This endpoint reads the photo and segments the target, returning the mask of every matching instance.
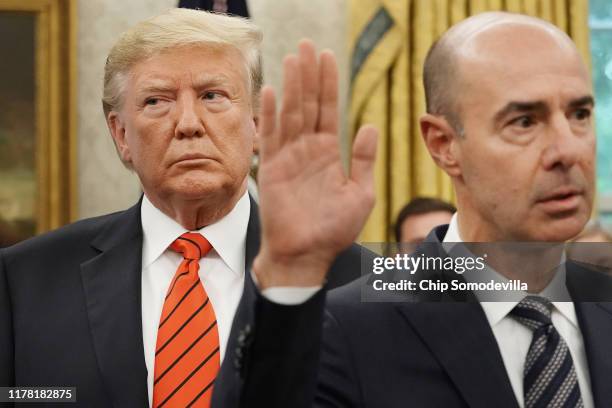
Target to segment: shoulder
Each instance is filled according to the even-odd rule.
[[[373,274],[368,274],[357,279],[345,285],[332,290],[327,294],[326,305],[326,313],[327,317],[339,322],[349,325],[354,325],[359,327],[366,322],[371,325],[376,321],[381,321],[376,317],[383,313],[387,313],[393,306],[394,302],[389,302],[384,299],[377,299],[371,297]]]
[[[89,245],[94,238],[111,223],[121,216],[125,211],[95,217],[81,220],[40,235],[26,240],[7,248],[1,249],[5,264],[10,264],[16,259],[28,257],[58,257],[63,256],[78,248]]]
[[[567,283],[573,302],[610,302],[612,295],[612,270],[607,267],[581,262],[574,260],[567,261]]]
[[[351,246],[339,254],[331,267],[328,277],[327,288],[332,289],[345,285],[355,280],[368,273],[367,269],[371,263],[371,259],[376,255],[368,249],[357,244],[352,244]]]

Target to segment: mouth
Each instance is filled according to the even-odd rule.
[[[581,203],[584,194],[583,190],[571,187],[572,188],[561,188],[556,190],[545,196],[537,201],[537,204],[543,208],[546,213],[553,214],[572,212],[577,210]]]
[[[205,163],[209,161],[213,161],[213,159],[204,155],[195,153],[189,153],[191,154],[186,154],[179,157],[179,158],[172,162],[171,166],[177,165],[190,167],[193,166],[198,166]]]

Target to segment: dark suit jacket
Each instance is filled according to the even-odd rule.
[[[126,211],[81,221],[0,251],[0,386],[77,386],[77,402],[66,406],[103,407],[148,407],[147,379],[142,336],[141,311],[141,274],[142,232],[139,203]],[[257,291],[247,271],[245,279],[245,290],[238,309],[220,376],[229,376],[233,381],[246,373],[244,346],[248,345],[258,323],[253,318],[255,309],[267,304]],[[339,285],[359,276],[359,248],[352,247],[341,255],[331,273],[330,285]],[[259,222],[256,204],[251,199],[251,216],[248,224],[246,250],[246,268],[248,272],[259,247]],[[225,390],[220,381],[214,392],[217,407],[237,406],[240,396],[232,394],[234,388]],[[272,339],[269,347],[274,347],[276,339]]]
[[[325,313],[312,320],[309,330],[302,321],[302,337],[316,328],[324,319],[323,344],[318,371],[318,383],[315,388],[314,381],[303,381],[299,392],[284,391],[281,399],[277,390],[273,394],[278,400],[264,400],[267,407],[324,407],[387,408],[426,407],[518,408],[517,402],[509,381],[496,340],[482,308],[475,299],[466,299],[472,292],[458,295],[468,302],[459,302],[450,297],[443,302],[362,303],[362,287],[370,277],[365,277],[328,293]],[[601,299],[609,302],[575,302],[576,311],[583,336],[591,380],[592,391],[597,408],[612,407],[612,351],[612,305],[609,301],[612,288],[609,276],[588,271],[576,264],[567,264],[567,283],[572,299],[593,299],[592,289],[599,291]],[[243,393],[253,400],[257,400],[257,390],[265,386],[265,382],[249,377]],[[448,226],[442,226],[431,232],[428,242],[441,243]],[[320,310],[325,300],[322,296],[304,305],[304,309]],[[268,382],[273,382],[274,374],[271,370],[268,374]],[[260,332],[258,342],[265,343],[264,334]],[[312,372],[308,365],[301,365],[303,371]],[[313,354],[319,351],[311,344]],[[313,357],[310,365],[318,364]],[[296,339],[288,339],[295,345]],[[311,403],[315,392],[315,402]]]

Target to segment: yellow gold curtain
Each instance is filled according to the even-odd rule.
[[[422,66],[429,47],[448,27],[471,15],[485,11],[503,10],[527,14],[549,20],[567,32],[575,41],[586,60],[590,62],[588,30],[588,0],[349,0],[349,44],[351,56],[350,134],[354,135],[355,131],[361,124],[370,123],[376,125],[381,132],[376,168],[376,205],[360,237],[361,242],[382,242],[391,238],[390,227],[402,206],[415,196],[428,196],[453,201],[454,197],[450,180],[432,161],[421,139],[418,120],[425,110],[424,90],[422,84]]]

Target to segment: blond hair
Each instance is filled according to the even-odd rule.
[[[256,107],[262,84],[261,48],[262,34],[259,28],[246,19],[198,10],[175,8],[137,24],[122,34],[109,53],[105,66],[103,96],[102,101],[105,118],[113,110],[121,109],[122,96],[130,69],[137,63],[156,54],[172,48],[184,46],[205,46],[219,48],[231,47],[239,51],[245,62],[253,103]]]

